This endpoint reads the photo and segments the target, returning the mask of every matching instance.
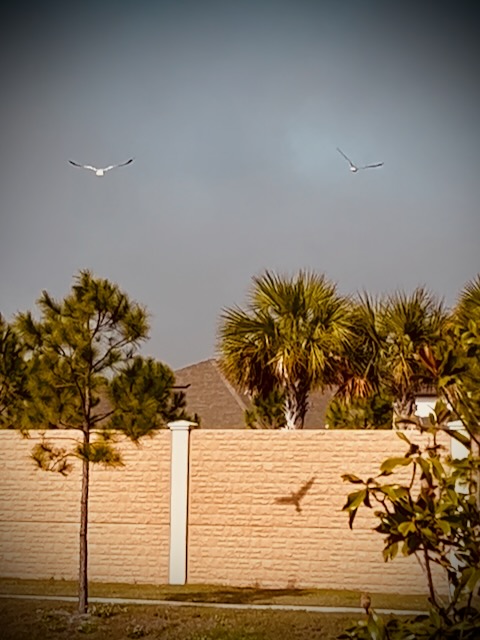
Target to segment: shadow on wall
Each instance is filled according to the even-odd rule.
[[[300,503],[313,485],[316,478],[314,475],[312,478],[303,484],[297,492],[292,492],[287,496],[283,496],[275,499],[275,503],[280,504],[290,504],[295,506],[297,513],[301,513]]]

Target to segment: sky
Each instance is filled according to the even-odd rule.
[[[244,302],[253,277],[267,269],[290,275],[303,268],[325,274],[345,295],[366,290],[374,295],[424,286],[452,305],[463,286],[480,272],[479,86],[480,62],[475,3],[434,3],[430,11],[416,3],[382,0],[162,1],[18,3],[3,12],[0,40],[0,312],[9,319],[18,311],[33,309],[42,289],[61,299],[67,294],[80,268],[114,281],[150,312],[151,337],[141,351],[178,368],[213,356],[221,310]],[[133,164],[110,172],[103,178],[69,165],[68,159],[101,167],[135,157]],[[384,161],[384,166],[351,174],[337,147],[359,164]]]

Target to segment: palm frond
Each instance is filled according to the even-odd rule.
[[[480,273],[475,278],[466,284],[459,297],[454,313],[454,317],[462,326],[467,327],[470,320],[475,319],[480,322]]]

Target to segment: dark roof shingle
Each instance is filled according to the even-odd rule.
[[[185,391],[187,403],[187,410],[190,415],[197,413],[201,420],[200,427],[210,429],[246,428],[244,416],[245,410],[250,408],[250,401],[247,395],[243,394],[233,387],[222,373],[214,359],[209,359],[175,371],[176,385],[190,385]],[[325,427],[325,418],[328,406],[334,394],[334,390],[328,389],[324,391],[316,391],[311,394],[309,400],[309,406],[305,421],[305,429],[321,429]]]

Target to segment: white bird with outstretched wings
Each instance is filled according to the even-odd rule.
[[[125,162],[108,166],[103,168],[97,168],[93,166],[89,165],[85,165],[69,160],[69,163],[74,166],[77,167],[93,171],[97,177],[104,177],[105,173],[115,168],[124,166],[128,165],[133,162],[134,158],[131,158]]]
[[[350,166],[350,170],[355,173],[359,170],[361,170],[371,168],[375,168],[383,166],[384,162],[374,164],[370,164],[362,166],[358,166],[354,164],[351,160],[341,149],[337,147],[337,151],[346,159]]]

